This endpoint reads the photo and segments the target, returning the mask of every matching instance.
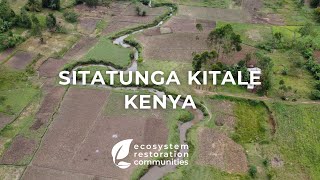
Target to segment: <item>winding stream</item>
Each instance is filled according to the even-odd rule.
[[[187,110],[192,113],[194,117],[191,121],[184,123],[180,123],[178,127],[179,127],[180,145],[187,145],[186,139],[187,131],[196,123],[204,118],[203,112],[198,109],[191,109],[191,108]],[[145,28],[122,36],[117,38],[113,40],[113,44],[119,45],[125,48],[133,48],[134,52],[134,57],[131,63],[128,68],[124,72],[125,74],[130,71],[134,72],[138,70],[138,65],[137,61],[139,57],[139,52],[135,47],[131,47],[130,45],[125,43],[124,40],[131,35],[137,33],[142,32]],[[166,165],[164,166],[154,166],[150,167],[146,174],[140,178],[143,180],[150,180],[159,179],[166,175],[167,173],[172,172],[176,169],[176,165]],[[88,85],[92,86],[109,89],[124,90],[131,90],[133,91],[144,90],[157,95],[157,96],[162,97],[165,93],[152,88],[132,87],[114,87],[106,85]],[[71,71],[75,71],[83,67],[94,66],[101,66],[106,67],[113,71],[124,71],[110,66],[99,64],[90,64],[88,65],[82,65],[74,67]],[[148,29],[158,27],[162,25],[164,21],[162,21],[155,26],[145,29]],[[190,150],[186,149],[180,149],[180,153],[186,153]],[[184,102],[180,100],[177,104],[181,107]],[[171,14],[168,16],[172,16],[172,9],[170,6]],[[176,158],[176,160],[183,160],[180,158]],[[166,101],[169,101],[168,97]]]

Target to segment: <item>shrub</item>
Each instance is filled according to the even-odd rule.
[[[66,21],[72,23],[74,23],[78,21],[78,17],[77,13],[76,13],[72,11],[66,11],[68,12],[64,12],[63,15]]]
[[[46,17],[46,24],[49,29],[51,29],[55,27],[56,27],[56,17],[51,13],[47,16]]]
[[[137,6],[135,10],[137,15],[140,15],[141,10],[140,7]]]
[[[318,22],[320,21],[320,7],[316,8],[314,11],[315,17]]]
[[[146,12],[147,11],[143,10],[141,16],[146,16]]]
[[[188,113],[185,113],[181,114],[178,120],[182,122],[186,122],[190,121],[194,118],[193,114],[188,111],[186,112]]]
[[[255,178],[257,173],[257,168],[255,166],[251,165],[248,171],[249,175],[253,178]]]
[[[320,91],[320,81],[319,79],[316,83],[315,88]]]
[[[60,8],[60,0],[42,0],[42,7],[44,8],[48,8],[54,10],[59,10]]]
[[[314,100],[320,100],[320,90],[315,90],[311,92],[311,99]]]
[[[147,5],[149,5],[149,0],[141,0],[142,4]]]
[[[27,5],[26,3],[25,8],[27,11],[40,12],[41,10],[41,5],[39,1],[37,0],[28,0]]]
[[[27,12],[23,7],[21,10],[20,16],[19,14],[18,19],[17,25],[20,27],[26,28],[30,28],[32,27],[32,23],[30,18]]]
[[[310,6],[314,8],[316,8],[319,4],[320,0],[311,0],[310,2]]]

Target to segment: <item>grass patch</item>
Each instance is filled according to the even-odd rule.
[[[316,105],[288,105],[281,103],[272,103],[270,106],[275,115],[277,122],[277,131],[274,138],[274,146],[269,148],[266,152],[270,156],[280,153],[283,160],[285,162],[283,167],[279,168],[273,168],[274,176],[281,179],[286,179],[290,178],[297,179],[317,179],[320,175],[320,136],[319,132],[320,126],[320,121],[318,121],[320,114],[320,106]]]
[[[23,72],[10,70],[4,67],[0,66],[0,96],[2,100],[1,102],[0,100],[0,113],[6,114],[9,115],[15,115],[21,111],[33,98],[35,95],[39,93],[39,90],[34,86],[27,80],[27,74]]]
[[[235,130],[235,133],[232,135],[234,140],[235,140],[241,143],[260,142],[261,142],[267,139],[269,130],[267,122],[268,122],[268,114],[265,107],[263,105],[259,104],[254,105],[250,104],[247,102],[236,102],[234,113],[236,115],[237,119]]]
[[[235,33],[240,35],[243,42],[243,43],[251,46],[255,46],[260,43],[258,42],[272,38],[272,26],[268,25],[258,24],[235,23],[225,22],[218,21],[217,24],[217,28],[224,26],[227,24],[231,24],[233,28]]]
[[[310,73],[302,67],[296,66],[300,63],[304,64],[303,59],[299,53],[291,52],[293,51],[289,51],[284,53],[278,52],[273,53],[269,54],[274,64],[273,68],[272,88],[269,95],[274,96],[280,96],[280,89],[279,91],[280,83],[279,85],[280,80],[284,80],[286,86],[292,87],[292,98],[300,98],[309,99],[310,92],[312,91],[315,83],[314,79]]]
[[[111,63],[122,67],[124,68],[128,66],[130,64],[131,60],[129,56],[129,55],[131,51],[130,49],[121,47],[122,46],[114,45],[108,38],[104,37],[102,37],[98,43],[85,55],[84,60],[90,60],[88,59],[98,60]]]

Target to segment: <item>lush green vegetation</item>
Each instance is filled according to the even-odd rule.
[[[274,177],[284,179],[288,178],[299,179],[303,179],[307,178],[316,179],[320,176],[320,159],[319,134],[320,122],[317,120],[320,114],[320,106],[311,104],[309,105],[288,105],[280,103],[272,103],[270,106],[275,115],[277,123],[277,131],[274,137],[273,145],[266,149],[266,154],[272,156],[277,155],[278,152],[285,162],[283,168],[273,168]]]
[[[0,66],[0,99],[2,99],[0,102],[0,113],[6,114],[9,115],[16,115],[33,99],[35,95],[39,93],[39,90],[31,84],[28,80],[28,75],[26,74],[27,73],[10,70],[2,66]]]
[[[236,126],[235,128],[235,132],[232,136],[234,140],[240,143],[246,143],[261,142],[267,140],[270,133],[270,130],[268,122],[268,118],[269,116],[266,110],[265,106],[259,103],[249,103],[244,101],[244,102],[239,101],[238,103],[237,101],[234,111],[234,113],[237,118]]]
[[[117,65],[123,68],[127,67],[130,64],[131,60],[129,55],[131,51],[130,49],[121,47],[122,46],[114,45],[108,38],[104,37],[102,37],[98,43],[92,48],[84,58],[86,60],[92,59],[95,60],[100,60],[105,62],[109,62],[113,64]]]

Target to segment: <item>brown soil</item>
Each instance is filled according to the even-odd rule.
[[[10,60],[6,62],[6,66],[7,65],[12,68],[16,69],[21,70],[25,69],[27,65],[31,63],[34,57],[35,56],[31,53],[30,52],[18,51],[14,56],[9,59]]]
[[[91,18],[85,17],[87,18],[80,18],[79,21],[78,26],[80,30],[80,32],[87,34],[91,34],[95,30],[97,22],[99,21],[99,19]]]
[[[55,87],[49,90],[47,94],[45,96],[40,108],[35,117],[36,119],[35,123],[30,127],[30,129],[35,130],[39,129],[41,127],[49,121],[58,105],[61,100],[63,95],[65,91],[65,88],[60,86],[59,87]]]
[[[39,72],[40,77],[57,77],[58,74],[61,69],[66,62],[64,59],[59,59],[49,58],[42,64],[38,70]]]
[[[9,123],[13,120],[13,117],[7,115],[3,115],[5,114],[0,113],[0,131],[2,129]]]
[[[3,61],[10,55],[14,52],[14,48],[11,48],[7,49],[0,54],[0,63]]]
[[[172,29],[173,33],[183,32],[192,33],[200,33],[200,31],[196,28],[196,24],[201,24],[203,28],[203,31],[201,32],[209,32],[214,29],[216,25],[215,21],[203,20],[199,20],[193,19],[183,16],[175,16],[173,17],[162,26],[164,27],[168,27]]]
[[[226,126],[227,128],[234,129],[234,128],[236,124],[236,117],[231,115],[221,113],[217,113],[215,118],[215,122],[217,126]]]
[[[208,50],[206,42],[207,34],[203,33],[202,34],[188,33],[174,33],[172,34],[168,34],[156,36],[146,36],[142,34],[136,35],[137,39],[143,47],[143,57],[146,59],[155,59],[172,60],[182,62],[192,62],[192,55],[195,51],[196,53]]]
[[[15,137],[9,149],[6,150],[0,161],[3,164],[19,164],[19,161],[23,160],[26,156],[31,156],[36,148],[37,148],[36,143],[35,141],[19,135],[20,136]]]
[[[247,10],[243,9],[221,9],[217,8],[199,7],[195,7],[189,6],[179,5],[178,15],[187,16],[190,18],[195,19],[199,19],[215,21],[239,22],[243,23],[250,22],[251,22],[251,16],[249,12]]]
[[[147,144],[156,144],[160,142],[166,143],[167,139],[168,130],[165,123],[166,122],[161,119],[157,119],[154,118],[146,120],[146,123],[144,129],[144,140],[143,142]],[[157,131],[155,131],[155,127],[157,127]]]
[[[67,52],[66,53],[63,58],[64,59],[68,62],[68,61],[73,60],[77,60],[81,58],[83,56],[88,52],[90,48],[92,48],[95,43],[97,43],[98,39],[90,37],[83,37]]]
[[[103,180],[106,178],[101,178],[93,175],[89,175],[67,171],[63,171],[55,169],[48,168],[35,166],[28,166],[24,175],[22,178],[22,179],[27,180],[53,180],[51,179],[58,180]]]
[[[244,150],[242,146],[236,143],[226,135],[218,132],[218,131],[212,129],[204,128],[205,129],[200,129],[198,137],[199,141],[199,150],[197,162],[200,165],[211,165],[226,172],[231,173],[246,173],[248,169],[248,164]]]
[[[42,179],[44,176],[64,172],[74,172],[72,173],[63,173],[62,179],[73,179],[74,176],[78,177],[79,174],[86,175],[95,175],[102,178],[128,179],[134,168],[134,165],[124,171],[113,164],[111,153],[112,146],[121,140],[134,138],[134,143],[138,144],[155,143],[165,144],[167,140],[167,133],[166,122],[164,121],[160,110],[151,114],[140,113],[136,114],[126,111],[120,112],[115,115],[103,114],[108,98],[110,92],[105,90],[78,88],[70,88],[65,96],[60,108],[43,140],[43,142],[33,161],[32,166],[28,168],[23,178],[27,180],[30,176],[35,179]],[[125,159],[129,162],[134,157],[130,150],[130,155]],[[118,103],[110,106],[117,108],[122,101]],[[39,169],[43,169],[43,172],[39,173]]]
[[[314,54],[314,56],[317,62],[320,63],[320,51],[315,51]]]
[[[224,56],[220,58],[221,61],[226,64],[231,65],[238,63],[239,61],[244,59],[245,58],[247,54],[254,54],[254,53],[256,50],[256,48],[242,44],[242,50],[238,52],[234,52],[234,53],[227,56]],[[253,66],[255,66],[257,62],[257,61],[253,56],[252,59],[249,63],[248,61],[248,65]]]

